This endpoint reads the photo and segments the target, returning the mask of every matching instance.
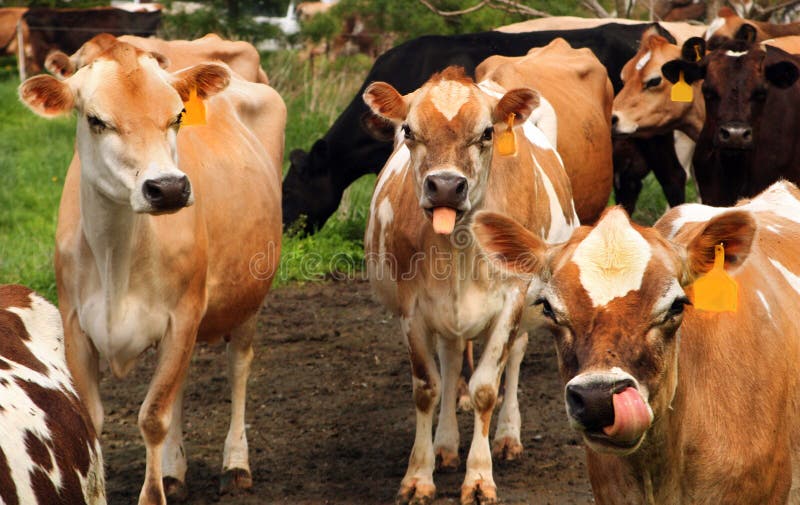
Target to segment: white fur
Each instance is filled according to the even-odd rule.
[[[800,294],[800,277],[792,272],[783,265],[778,261],[770,258],[769,260],[772,265],[779,271],[790,286],[796,293]]]
[[[469,99],[471,95],[470,88],[467,86],[458,82],[449,80],[443,80],[429,91],[432,103],[444,116],[450,122],[458,113],[461,108]]]
[[[710,24],[705,34],[705,40],[709,40],[714,33],[725,25],[725,19],[720,17],[716,17]]]
[[[637,71],[641,71],[647,64],[650,60],[652,56],[652,51],[649,51],[643,55],[637,62],[635,65],[635,70]]]

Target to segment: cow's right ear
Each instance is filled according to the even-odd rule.
[[[408,104],[404,98],[394,87],[387,83],[378,81],[371,83],[366,89],[362,96],[365,103],[375,114],[392,122],[397,124],[401,123],[405,120],[408,113]]]
[[[28,79],[19,86],[18,92],[21,101],[36,114],[46,118],[50,118],[69,113],[73,109],[75,99],[74,94],[67,82],[61,81],[50,75],[38,75]]]
[[[215,64],[198,64],[174,74],[173,86],[178,92],[181,98],[184,102],[188,101],[192,90],[195,89],[198,98],[205,99],[215,95],[225,89],[230,83],[231,76],[228,70],[221,65]]]
[[[701,37],[691,37],[685,41],[681,48],[681,56],[684,61],[697,63],[702,60],[706,52],[706,41]]]
[[[755,43],[757,38],[757,32],[755,27],[747,23],[743,23],[734,35],[733,39],[736,40],[743,41],[749,44]]]
[[[387,119],[374,113],[370,110],[362,114],[360,121],[362,128],[373,138],[382,142],[390,142],[394,139],[395,129],[394,123]]]
[[[75,73],[76,69],[74,64],[70,59],[68,55],[61,51],[52,51],[47,57],[44,64],[46,69],[57,78],[62,79],[68,78]]]
[[[691,239],[687,247],[688,280],[690,281],[709,271],[714,266],[715,246],[721,244],[724,248],[724,268],[728,271],[737,269],[746,259],[749,255],[756,230],[756,223],[752,216],[749,212],[741,210],[732,210],[716,216],[708,221],[701,231]]]
[[[515,275],[530,276],[540,276],[544,273],[547,245],[539,238],[513,219],[498,213],[483,211],[476,214],[472,227],[473,232],[480,246],[492,262],[502,270]]]
[[[679,81],[681,72],[683,72],[685,82],[691,84],[705,78],[706,68],[704,64],[700,63],[693,63],[682,60],[671,60],[663,65],[661,69],[662,73],[667,80],[674,84]]]

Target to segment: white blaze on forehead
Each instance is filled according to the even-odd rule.
[[[434,86],[429,93],[431,101],[438,111],[449,121],[456,115],[461,108],[468,100],[470,96],[470,88],[466,85],[459,82],[448,80],[443,80]]]
[[[748,51],[737,51],[729,50],[724,53],[728,56],[738,58],[748,53],[746,52]]]
[[[642,70],[645,66],[650,60],[652,56],[652,51],[649,51],[643,55],[637,62],[634,68],[638,71]]]
[[[718,30],[725,25],[725,19],[720,17],[715,18],[709,26],[705,34],[705,39],[707,40]]]
[[[605,305],[615,298],[623,296],[629,292],[640,288],[647,265],[652,255],[651,247],[641,234],[632,228],[623,210],[615,209],[608,212],[576,249],[572,259],[579,269],[581,283],[592,301],[594,307]]]

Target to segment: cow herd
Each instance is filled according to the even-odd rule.
[[[380,56],[351,104],[310,152],[292,151],[290,170],[281,184],[286,108],[250,46],[209,35],[196,41],[163,41],[130,36],[99,35],[70,55],[54,51],[46,60],[52,75],[34,76],[19,85],[20,100],[45,119],[74,112],[77,117],[75,146],[60,202],[54,257],[59,308],[19,285],[0,289],[0,504],[106,504],[101,437],[104,416],[99,387],[101,364],[123,378],[146,349],[157,349],[157,364],[137,420],[147,453],[139,505],[166,505],[188,497],[181,402],[188,368],[196,342],[226,341],[232,416],[222,455],[221,493],[233,493],[253,486],[245,427],[246,392],[257,317],[279,263],[282,225],[303,216],[315,227],[332,214],[345,187],[363,173],[379,169],[364,240],[367,276],[381,302],[397,317],[410,361],[417,430],[396,503],[426,505],[435,499],[434,471],[461,468],[457,408],[463,395],[475,418],[460,495],[461,505],[499,503],[492,462],[522,456],[519,373],[530,335],[546,335],[554,342],[568,422],[585,442],[589,477],[597,504],[763,504],[800,503],[800,356],[800,262],[800,175],[794,133],[800,107],[800,46],[783,26],[746,23],[725,8],[712,26],[595,23],[568,18],[525,23],[495,32],[411,40]],[[645,171],[653,170],[673,206],[650,228],[630,220]],[[687,173],[679,161],[676,131],[697,143],[689,172],[705,204],[682,204]],[[472,362],[473,342],[480,342],[480,356],[472,370],[462,370],[462,361]],[[613,187],[621,207],[605,208]],[[489,433],[495,409],[499,412],[492,442]]]

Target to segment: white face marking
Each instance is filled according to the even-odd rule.
[[[778,261],[770,258],[769,260],[772,265],[780,272],[789,284],[799,295],[800,293],[800,277],[796,275],[785,267]]]
[[[685,296],[685,293],[676,279],[673,279],[668,288],[655,304],[652,313],[656,315],[666,312],[667,310],[678,297]]]
[[[618,208],[608,212],[599,223],[579,245],[576,249],[572,259],[579,269],[581,283],[592,301],[594,307],[603,306],[618,297],[624,296],[629,292],[640,288],[647,265],[652,255],[651,247],[641,234],[632,228],[624,212]]]
[[[710,39],[713,34],[718,30],[725,25],[725,19],[720,17],[716,17],[709,26],[705,34],[705,38],[706,40]]]
[[[458,113],[461,108],[468,100],[470,96],[470,87],[455,81],[446,80],[440,82],[431,89],[429,93],[433,104],[440,113],[449,121]]]
[[[641,71],[647,64],[650,60],[652,56],[652,51],[649,51],[643,55],[637,62],[635,65],[635,70],[637,71]]]
[[[738,58],[748,53],[746,52],[748,51],[735,51],[729,50],[724,54],[731,57]]]

